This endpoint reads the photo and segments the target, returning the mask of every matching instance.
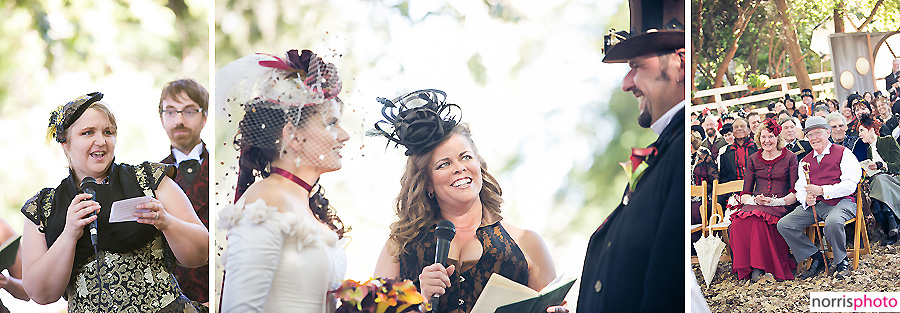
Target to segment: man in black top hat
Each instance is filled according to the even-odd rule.
[[[638,100],[640,113],[637,121],[640,126],[651,129],[659,135],[658,140],[645,149],[633,149],[632,164],[646,161],[647,167],[640,173],[634,172],[633,179],[625,189],[618,206],[592,235],[586,254],[577,307],[578,312],[663,312],[681,309],[684,305],[685,270],[683,257],[685,250],[685,171],[686,143],[684,133],[685,103],[685,58],[683,22],[685,18],[684,1],[652,1],[630,0],[632,32],[624,40],[607,49],[603,63],[627,63],[632,68],[624,78],[622,89],[633,94]],[[607,44],[612,43],[610,39],[621,34],[607,36]]]

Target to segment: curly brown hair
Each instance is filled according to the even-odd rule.
[[[433,156],[434,148],[426,154],[410,155],[407,159],[406,169],[401,179],[401,190],[395,201],[395,212],[399,219],[390,225],[390,235],[387,245],[388,251],[396,260],[402,251],[406,251],[408,244],[416,237],[426,231],[427,226],[443,219],[436,199],[427,197],[427,187],[432,179],[429,165]],[[497,214],[501,213],[502,197],[502,191],[496,179],[488,172],[486,163],[479,153],[472,139],[468,125],[462,123],[455,126],[437,145],[444,144],[452,135],[462,135],[467,139],[472,148],[474,155],[479,161],[483,182],[479,196],[483,207],[487,212]]]

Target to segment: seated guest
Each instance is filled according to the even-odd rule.
[[[893,137],[878,137],[879,123],[867,115],[861,115],[860,120],[860,126],[859,130],[861,143],[857,146],[865,146],[867,154],[865,160],[870,160],[874,162],[863,166],[869,170],[879,172],[871,176],[867,174],[872,202],[872,209],[873,215],[881,226],[884,233],[889,236],[880,243],[887,245],[897,242],[898,232],[898,217],[900,213],[900,182],[891,175],[900,173],[900,148]]]
[[[747,121],[743,119],[737,119],[733,124],[734,143],[728,146],[726,150],[720,159],[719,182],[721,183],[743,179],[746,162],[747,157],[759,150],[753,140],[749,137],[750,131]]]
[[[705,181],[707,185],[707,194],[711,194],[712,190],[712,182],[718,179],[718,168],[709,150],[701,145],[701,133],[692,130],[691,135],[691,184],[697,186],[701,185],[701,183]],[[700,212],[700,207],[702,204],[702,198],[698,197],[692,197],[691,224],[699,224],[703,221]],[[692,242],[696,242],[701,237],[701,232],[696,232],[692,234]]]
[[[809,108],[803,103],[801,103],[797,105],[798,109],[798,116],[795,117],[800,121],[800,125],[799,123],[798,126],[803,125],[808,118],[808,114]]]
[[[846,148],[829,142],[830,127],[822,117],[811,117],[804,131],[815,152],[807,155],[800,163],[800,168],[794,189],[801,206],[785,216],[777,222],[778,231],[784,238],[798,263],[811,256],[813,261],[809,269],[800,274],[800,278],[805,279],[816,275],[826,268],[824,256],[803,232],[807,227],[824,218],[825,225],[823,233],[834,253],[834,273],[839,276],[848,275],[850,270],[846,257],[846,240],[844,223],[855,216],[856,210],[854,194],[861,175],[861,169],[855,156]]]
[[[701,125],[706,135],[704,140],[702,140],[701,145],[709,150],[713,158],[716,158],[720,149],[728,145],[718,131],[718,122],[716,116],[709,114],[704,119]]]
[[[799,115],[799,111],[796,106],[796,104],[792,97],[790,97],[790,95],[785,94],[784,98],[786,99],[784,101],[785,111],[787,111],[788,115],[792,117],[798,117]]]
[[[865,101],[862,97],[857,94],[851,94],[848,98],[847,105],[851,110],[852,120],[848,122],[847,136],[848,135],[854,136],[858,137],[858,129],[859,123],[858,118],[863,114],[871,114],[871,108],[869,102]]]
[[[827,99],[826,102],[826,104],[829,110],[829,112],[840,112],[838,103],[836,99]]]
[[[849,105],[847,101],[844,101],[840,106],[840,111],[839,111],[844,118],[845,122],[846,125],[850,126],[855,120],[855,116],[852,112],[852,110]],[[845,131],[847,135],[851,135],[855,137],[856,136],[855,131],[851,132],[849,132]]]
[[[721,119],[723,124],[732,123],[736,120],[735,119],[732,115],[726,113],[721,115]]]
[[[819,116],[824,117],[828,115],[829,113],[827,105],[821,104],[815,107],[813,114],[815,116]]]
[[[788,150],[796,155],[798,159],[801,159],[807,155],[812,150],[811,146],[807,140],[797,138],[797,129],[800,129],[800,123],[797,118],[789,118],[782,120],[778,123],[781,129],[781,139],[786,143],[785,146]]]
[[[748,114],[747,115],[746,119],[748,122],[748,126],[749,124],[751,134],[750,135],[751,138],[755,138],[755,134],[756,134],[761,123],[760,115],[756,112],[752,112]]]
[[[755,141],[761,146],[761,150],[751,155],[746,166],[743,190],[740,197],[741,207],[731,215],[732,223],[729,228],[730,242],[733,253],[733,270],[741,280],[749,277],[755,283],[763,273],[772,273],[777,279],[788,280],[794,278],[792,271],[797,266],[789,256],[788,244],[777,230],[776,225],[780,218],[793,209],[796,198],[793,188],[799,174],[797,156],[783,147],[784,142],[779,135],[781,127],[772,120],[766,120],[760,129]]]
[[[733,128],[732,124],[724,124],[719,132],[726,144],[721,147],[718,151],[710,151],[715,154],[716,162],[717,165],[721,164],[721,157],[725,152],[730,145],[734,142]]]
[[[786,110],[786,105],[781,101],[776,101],[774,105],[773,109],[770,110],[771,112],[778,113]]]
[[[806,88],[801,90],[801,95],[800,93],[802,104],[804,104],[805,105],[807,109],[804,113],[807,115],[811,115],[813,113],[809,111],[808,110],[814,108],[816,104],[815,99],[812,93],[811,89]]]
[[[886,99],[882,97],[879,97],[874,100],[873,112],[872,114],[875,119],[882,123],[886,122],[891,116],[890,106],[887,104]]]
[[[854,148],[859,138],[855,136],[846,136],[847,126],[844,116],[836,112],[832,112],[824,118],[831,129],[831,135],[829,139],[831,142],[845,147],[853,151]]]
[[[879,96],[880,97],[876,97],[875,103],[878,113],[876,119],[882,123],[882,126],[879,135],[882,136],[891,136],[894,130],[898,125],[898,117],[892,114],[890,105],[889,104],[887,98]]]

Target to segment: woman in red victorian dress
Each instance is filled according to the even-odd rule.
[[[780,138],[781,127],[771,119],[766,119],[759,129],[756,140],[761,149],[749,157],[746,164],[743,190],[740,195],[740,205],[735,213],[731,215],[731,224],[729,228],[730,242],[733,255],[733,270],[741,280],[750,277],[754,283],[765,273],[771,273],[775,278],[783,280],[794,279],[793,273],[796,263],[789,255],[788,245],[778,231],[776,225],[779,219],[791,211],[797,201],[793,187],[798,178],[798,158],[784,147],[784,143]]]

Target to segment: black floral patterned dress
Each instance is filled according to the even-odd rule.
[[[176,260],[174,255],[161,232],[151,225],[132,222],[109,223],[111,202],[146,195],[153,196],[164,175],[171,177],[175,174],[170,165],[145,162],[138,166],[113,163],[108,173],[108,184],[99,184],[97,196],[102,208],[98,216],[98,252],[95,256],[89,237],[85,234],[76,242],[75,257],[71,274],[64,296],[68,303],[68,312],[207,312],[207,308],[190,300],[183,295],[172,273]],[[21,212],[45,234],[47,248],[51,246],[60,235],[65,227],[66,209],[78,190],[75,177],[72,173],[55,188],[45,188],[26,202]]]
[[[453,259],[447,263],[456,265],[457,269],[450,277],[451,285],[442,296],[438,312],[462,313],[471,311],[492,273],[496,273],[524,285],[528,284],[528,265],[523,253],[512,238],[501,225],[499,216],[483,221],[476,231],[476,237],[481,242],[483,249],[481,259],[459,262]],[[401,279],[410,279],[419,287],[418,277],[424,267],[433,264],[436,247],[434,235],[434,227],[436,223],[431,223],[422,234],[414,238],[412,242],[407,245],[408,252],[401,252],[399,259]]]

